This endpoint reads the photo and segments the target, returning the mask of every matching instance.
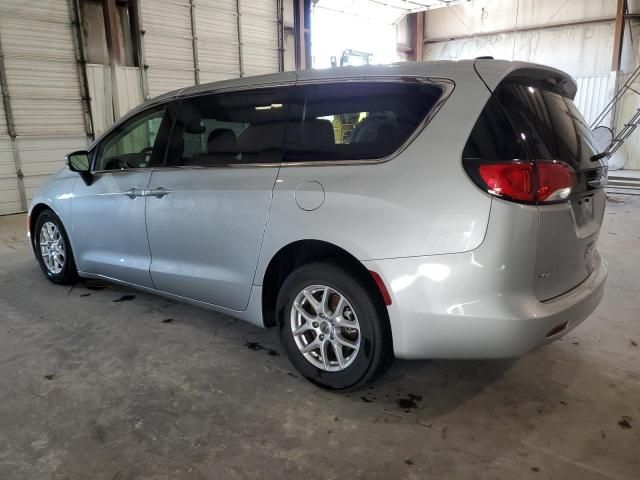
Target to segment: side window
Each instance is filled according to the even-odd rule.
[[[412,135],[429,113],[442,93],[442,88],[434,84],[398,82],[342,82],[333,84],[316,84],[297,86],[292,101],[290,119],[286,134],[284,162],[306,161],[359,160],[380,159],[392,154]]]
[[[183,99],[178,112],[167,157],[167,166],[211,166],[253,163],[279,163],[288,111],[288,106],[286,101],[287,87],[274,89],[260,89],[239,92],[212,94]]]
[[[110,135],[103,140],[99,146],[96,159],[95,170],[111,170],[135,168],[143,168],[162,165],[166,146],[168,133],[171,127],[171,120],[166,111],[166,106],[160,106],[144,112],[129,120],[115,129]]]

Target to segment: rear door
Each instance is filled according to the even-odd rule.
[[[533,289],[540,300],[546,300],[565,293],[584,281],[596,267],[599,261],[596,245],[603,217],[606,199],[603,187],[606,176],[606,166],[595,156],[598,152],[588,126],[572,101],[571,91],[560,81],[551,81],[539,72],[526,70],[514,72],[501,82],[494,92],[494,96],[502,107],[523,146],[528,158],[533,161],[561,161],[575,170],[575,180],[568,201],[557,204],[539,206],[539,227],[536,260],[536,276]]]
[[[247,307],[282,154],[282,146],[287,115],[287,86],[205,95],[183,99],[179,108],[165,167],[153,171],[147,199],[147,228],[152,259],[150,273],[157,290],[239,311]]]

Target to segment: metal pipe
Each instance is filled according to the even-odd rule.
[[[143,27],[142,13],[139,0],[135,0],[135,20],[136,30],[138,33],[137,39],[138,43],[139,65],[141,69],[141,78],[143,94],[143,98],[147,101],[150,97],[150,94],[147,69],[148,71],[148,65],[145,64],[144,45],[144,36],[146,32]]]
[[[279,71],[282,72],[284,71],[284,25],[283,16],[284,4],[283,0],[276,0],[277,16],[277,21],[278,35],[277,39],[278,45],[278,53]]]
[[[194,69],[194,76],[195,84],[198,85],[200,84],[200,76],[199,61],[197,39],[196,23],[195,10],[195,0],[190,0],[189,7],[190,5],[190,17],[191,23],[192,43],[193,59]]]
[[[24,176],[21,167],[20,157],[17,142],[17,135],[10,99],[4,61],[4,53],[0,39],[0,88],[2,95],[7,132],[11,140],[11,147],[18,187],[18,190],[22,211],[26,211],[28,207],[24,182]]]
[[[244,73],[243,55],[242,29],[241,22],[241,15],[240,0],[236,0],[237,25],[238,52],[239,68],[239,76],[244,78],[245,72]]]

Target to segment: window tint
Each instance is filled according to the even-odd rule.
[[[231,164],[258,163],[272,163],[281,161],[281,152],[288,107],[285,100],[286,88],[277,89],[260,89],[249,91],[208,95],[184,99],[180,105],[167,158],[167,166],[211,166]]]
[[[527,159],[527,155],[522,144],[499,102],[495,97],[491,96],[478,119],[466,144],[462,158],[471,159],[507,160],[522,159]]]
[[[167,136],[171,126],[171,121],[166,112],[166,106],[161,106],[142,113],[119,126],[107,137],[100,143],[97,155],[95,170],[109,170],[133,168],[143,168],[162,165],[166,143]]]
[[[527,158],[532,159],[562,160],[577,170],[593,168],[591,158],[598,150],[594,143],[588,126],[570,98],[562,95],[554,86],[534,79],[522,77],[513,77],[501,83],[489,101],[474,128],[464,151],[464,157],[502,160]]]
[[[405,142],[426,117],[442,93],[442,87],[430,84],[395,82],[340,82],[333,84],[318,84],[298,86],[292,99],[290,121],[287,126],[284,161],[321,161],[363,159],[379,159],[391,154]]]

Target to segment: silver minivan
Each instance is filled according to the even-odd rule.
[[[158,97],[129,113],[86,150],[67,155],[67,165],[40,187],[29,210],[29,230],[34,252],[45,275],[55,283],[70,283],[78,277],[106,280],[185,301],[278,330],[285,352],[302,375],[324,388],[343,391],[361,387],[386,369],[392,358],[493,358],[518,356],[543,343],[561,337],[585,319],[602,299],[607,267],[595,249],[605,206],[606,170],[583,119],[572,102],[577,86],[567,74],[548,67],[525,63],[480,59],[470,61],[417,63],[280,73],[190,87]]]

